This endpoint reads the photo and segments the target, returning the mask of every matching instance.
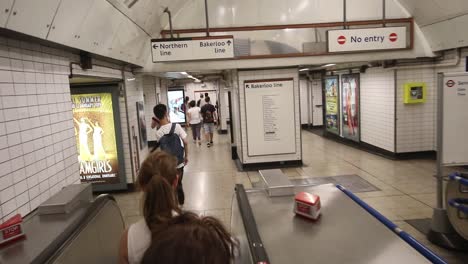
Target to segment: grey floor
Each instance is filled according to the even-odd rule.
[[[451,263],[467,263],[460,259],[460,254],[454,254],[431,244],[423,235],[404,220],[430,218],[432,214],[432,208],[435,204],[435,193],[436,187],[434,178],[435,168],[435,160],[419,160],[397,161],[391,160],[329,140],[304,130],[302,134],[303,144],[303,166],[296,168],[287,168],[282,171],[292,179],[302,179],[343,175],[357,175],[381,190],[356,193],[359,197],[416,238],[439,254]],[[189,150],[189,163],[185,170],[185,174],[183,182],[186,195],[186,201],[184,209],[207,215],[213,215],[223,221],[228,228],[230,224],[231,201],[235,183],[242,183],[246,188],[250,188],[260,181],[258,172],[239,172],[231,159],[229,135],[216,135],[214,146],[208,149],[204,143],[201,147],[191,143]],[[140,199],[141,194],[137,192],[115,195],[122,210],[127,226],[141,218]]]

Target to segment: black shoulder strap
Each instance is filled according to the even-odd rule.
[[[172,135],[174,133],[176,125],[176,123],[172,123],[170,133],[169,131],[169,135]]]

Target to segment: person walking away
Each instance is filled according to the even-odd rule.
[[[189,105],[190,105],[190,107],[188,111],[188,122],[190,126],[191,126],[193,139],[195,144],[196,144],[198,140],[198,145],[201,145],[201,136],[200,132],[201,128],[201,112],[200,114],[201,109],[195,105],[195,101],[192,100]]]
[[[136,182],[138,190],[143,193],[142,204],[142,214],[143,218],[135,223],[130,225],[121,236],[119,251],[119,263],[124,264],[134,264],[141,263],[143,256],[153,241],[153,235],[161,229],[166,227],[165,223],[181,214],[181,210],[177,204],[175,193],[178,181],[177,168],[177,160],[174,156],[162,151],[156,151],[149,154],[149,155],[141,165]]]
[[[201,108],[205,103],[205,99],[203,94],[200,94],[200,98],[197,102],[197,106]]]
[[[215,107],[211,104],[210,99],[211,98],[207,97],[205,99],[206,104],[201,108],[201,112],[203,119],[203,124],[206,138],[207,142],[207,147],[210,147],[213,143],[213,137],[215,124],[217,119],[216,115],[216,111]]]
[[[185,197],[182,183],[184,171],[184,167],[188,161],[188,145],[186,139],[187,135],[180,125],[175,123],[171,123],[169,118],[167,109],[166,105],[162,104],[157,104],[153,109],[154,115],[159,121],[160,126],[156,133],[156,140],[158,143],[160,149],[169,153],[175,156],[178,161],[177,166],[179,178],[177,188],[177,196],[179,204],[182,205],[184,204]]]

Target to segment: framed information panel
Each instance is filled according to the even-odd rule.
[[[439,87],[442,98],[441,102],[443,106],[439,106],[439,128],[437,133],[439,137],[438,144],[439,150],[442,154],[441,164],[445,166],[453,166],[468,165],[468,146],[466,138],[468,127],[468,111],[465,110],[468,108],[468,74],[464,73],[454,73],[452,74],[445,74],[442,78],[439,74]]]
[[[247,134],[247,148],[248,156],[272,155],[283,154],[290,154],[296,152],[296,143],[294,95],[294,81],[291,77],[287,79],[249,80],[244,82],[246,108]]]

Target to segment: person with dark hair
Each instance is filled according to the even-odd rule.
[[[201,108],[205,103],[204,95],[202,94],[200,94],[200,98],[197,102],[197,106]]]
[[[178,181],[177,161],[175,157],[163,151],[157,151],[150,154],[141,165],[137,180],[137,186],[139,190],[143,192],[143,219],[131,225],[124,233],[121,238],[119,250],[119,255],[120,263],[140,263],[144,253],[151,244],[152,238],[165,223],[181,213],[176,200],[174,189],[176,188]]]
[[[180,215],[173,218],[165,224],[163,228],[160,228],[153,238],[151,245],[145,253],[142,260],[142,264],[220,264],[228,264],[234,262],[234,252],[238,249],[238,244],[218,219],[208,216],[202,217],[190,212],[185,212]]]
[[[201,108],[201,112],[203,119],[203,124],[205,135],[207,142],[207,147],[210,147],[213,143],[214,126],[217,121],[216,112],[216,111],[215,107],[211,104],[210,99],[211,98],[207,97],[205,99],[206,104]]]
[[[153,109],[155,117],[159,120],[159,128],[156,132],[156,142],[161,143],[163,139],[166,135],[170,135],[174,134],[178,136],[180,140],[180,143],[183,148],[183,155],[181,152],[181,157],[178,163],[177,168],[179,172],[178,174],[179,176],[177,188],[177,195],[179,204],[182,205],[184,204],[185,197],[182,183],[184,171],[184,167],[188,162],[188,144],[186,139],[187,135],[186,133],[179,124],[171,123],[169,119],[166,105],[162,104],[157,104]],[[175,152],[171,154],[176,154]]]
[[[201,136],[200,132],[201,128],[201,115],[200,113],[201,109],[195,105],[195,101],[192,100],[189,105],[190,105],[190,109],[189,109],[187,114],[188,120],[189,125],[191,126],[193,139],[195,144],[196,144],[198,140],[198,145],[201,145]]]

